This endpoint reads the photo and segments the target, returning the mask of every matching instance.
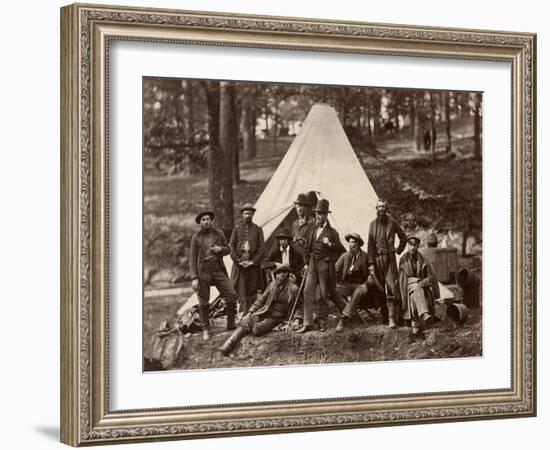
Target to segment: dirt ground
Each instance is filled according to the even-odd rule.
[[[373,312],[373,317],[365,316],[367,323],[354,322],[342,332],[335,331],[336,317],[330,315],[329,328],[326,332],[315,331],[300,335],[293,331],[274,331],[262,337],[246,336],[228,358],[219,353],[219,348],[231,333],[225,330],[225,319],[221,318],[212,320],[212,337],[210,341],[203,341],[200,332],[191,334],[183,338],[184,347],[178,360],[171,369],[202,369],[215,368],[273,366],[401,360],[407,360],[482,356],[481,309],[470,309],[467,321],[462,325],[458,325],[446,316],[446,305],[437,305],[437,316],[442,320],[425,330],[425,339],[409,342],[409,328],[401,327],[393,330],[383,325],[377,312]],[[176,313],[180,305],[172,298],[168,307],[165,300],[151,298],[146,300],[145,311],[146,324],[144,332],[145,358],[150,358],[154,355],[153,344],[155,335],[162,318],[167,319],[160,311]],[[160,367],[148,367],[159,371]]]

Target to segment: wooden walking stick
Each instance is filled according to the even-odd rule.
[[[288,320],[286,326],[286,330],[284,331],[288,331],[290,328],[290,324],[296,308],[298,301],[300,295],[304,287],[305,283],[306,276],[305,275],[302,279],[299,289],[296,295],[292,309]]]

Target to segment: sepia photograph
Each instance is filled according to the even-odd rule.
[[[366,86],[345,86],[244,81],[143,77],[143,372],[209,369],[482,357],[482,262],[483,258],[482,195],[483,92]]]

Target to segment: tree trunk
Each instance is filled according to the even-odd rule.
[[[475,101],[474,118],[474,158],[479,161],[481,158],[481,134],[482,130],[481,117],[481,103],[482,99],[481,97],[481,93],[474,94]]]
[[[208,130],[209,138],[209,152],[208,156],[209,168],[209,196],[210,204],[215,213],[218,226],[227,234],[231,232],[234,223],[233,216],[233,183],[231,159],[227,157],[226,152],[221,148],[220,139],[220,105],[221,101],[220,82],[205,81],[201,81],[206,97]]]
[[[429,92],[430,112],[431,112],[430,116],[431,128],[431,148],[432,164],[435,164],[436,159],[436,155],[435,151],[436,147],[436,141],[437,137],[435,115],[436,115],[434,94],[431,92]]]
[[[194,148],[195,137],[194,122],[194,88],[192,80],[187,80],[183,82],[183,91],[184,95],[183,104],[183,114],[184,136],[184,140],[187,147],[191,149]],[[185,168],[188,174],[192,174],[196,171],[192,161],[189,155],[190,151],[187,151],[185,158]]]
[[[273,138],[272,144],[273,146],[273,154],[275,155],[277,154],[278,132],[278,124],[279,120],[278,107],[278,101],[277,97],[275,97],[274,106],[274,110],[272,122]]]
[[[366,122],[367,136],[367,140],[368,144],[372,144],[372,137],[371,116],[371,110],[370,103],[367,98],[367,103],[365,107],[366,111]]]
[[[247,92],[243,97],[241,111],[241,131],[243,139],[243,157],[246,161],[256,157],[256,138],[255,134],[256,130],[256,114],[255,101],[254,97],[251,93]]]
[[[236,88],[231,82],[220,82],[221,89],[220,96],[220,142],[222,150],[230,163],[231,176],[233,182],[238,182],[238,173],[235,173],[235,160],[238,154],[238,129],[236,101]]]
[[[381,99],[380,94],[376,93],[374,95],[374,115],[373,119],[374,121],[373,134],[373,138],[376,139],[378,138],[380,131],[380,125],[381,103]]]
[[[447,91],[443,93],[444,108],[446,128],[447,143],[446,148],[446,152],[448,153],[451,151],[452,147],[451,125],[450,110],[450,93]]]
[[[410,101],[410,109],[409,113],[410,121],[410,128],[412,136],[413,146],[414,150],[418,152],[418,134],[417,136],[418,131],[416,127],[417,126],[416,107],[416,92],[413,92]]]
[[[236,100],[235,105],[235,118],[234,122],[236,139],[236,148],[233,157],[233,181],[235,185],[241,184],[240,169],[240,155],[242,147],[241,142],[240,126],[242,110],[242,106],[240,102]]]

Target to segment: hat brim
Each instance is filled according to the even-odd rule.
[[[360,237],[349,234],[345,236],[345,240],[349,243],[349,240],[352,239],[356,240],[359,244],[360,247],[364,245],[364,240]]]
[[[239,211],[241,211],[241,213],[247,211],[257,212],[256,211],[256,209],[254,208],[243,208]]]
[[[412,238],[408,238],[407,241],[409,243],[416,242],[414,243],[420,244],[420,239],[415,237],[410,237]]]
[[[278,267],[280,268],[276,268],[273,272],[275,275],[279,273],[292,273],[292,269],[289,267]]]
[[[212,212],[208,211],[209,212],[203,212],[197,215],[195,219],[196,224],[200,224],[201,218],[207,215],[210,216],[210,219],[213,220],[215,216],[216,215]]]
[[[292,238],[292,236],[286,235],[276,235],[275,238],[278,239],[286,239],[291,240]]]
[[[332,212],[331,210],[324,210],[314,209],[313,212],[316,212],[328,214]]]

